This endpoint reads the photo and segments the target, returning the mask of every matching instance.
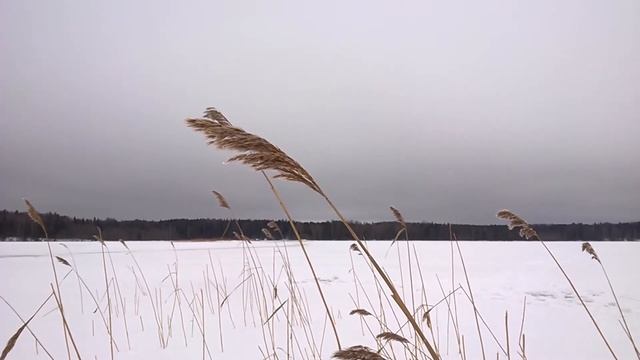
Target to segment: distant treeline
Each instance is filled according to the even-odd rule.
[[[91,239],[97,232],[96,227],[100,226],[105,240],[173,240],[214,239],[233,238],[233,231],[237,231],[236,225],[228,219],[177,219],[157,221],[135,220],[120,221],[113,219],[82,219],[60,215],[55,213],[42,214],[51,239]],[[640,221],[631,223],[616,223],[541,225],[534,226],[543,239],[550,241],[567,241],[574,240],[597,241],[630,241],[640,239]],[[42,233],[38,226],[30,220],[25,212],[14,212],[3,210],[0,214],[0,239],[15,238],[26,240],[42,237]],[[519,240],[518,232],[508,230],[505,225],[450,225],[459,240]],[[299,222],[295,224],[304,238],[318,240],[348,240],[350,237],[344,226],[338,221],[326,221],[324,222]],[[374,240],[394,239],[400,226],[394,222],[382,222],[370,223],[352,222],[355,231],[365,239]],[[446,240],[450,238],[449,224],[421,223],[407,223],[409,239],[432,240]],[[261,229],[267,227],[268,220],[238,220],[242,230],[247,237],[258,239],[266,238]],[[284,238],[294,238],[288,222],[280,220],[276,221],[284,234]],[[281,236],[274,234],[277,239]]]

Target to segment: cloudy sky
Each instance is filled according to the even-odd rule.
[[[207,106],[219,107],[234,124],[271,140],[304,165],[350,218],[360,220],[392,219],[387,206],[396,205],[409,220],[467,223],[495,223],[495,211],[508,207],[534,222],[640,221],[640,4],[637,0],[435,1],[398,2],[356,1],[45,1],[1,0],[0,5],[0,208],[23,209],[21,197],[30,198],[39,209],[77,216],[158,219],[226,216],[209,193],[214,188],[225,195],[239,217],[278,218],[283,216],[261,175],[238,164],[222,164],[231,154],[207,147],[202,137],[184,126],[184,118],[200,115]],[[322,201],[300,185],[277,182],[296,219],[328,220],[333,217]]]

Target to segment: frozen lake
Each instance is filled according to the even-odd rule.
[[[106,281],[100,242],[51,242],[52,253],[67,260],[82,279],[81,283],[70,267],[56,261],[55,266],[61,283],[62,301],[71,331],[83,359],[110,359],[109,304],[115,359],[191,359],[328,358],[338,348],[314,282],[297,241],[256,241],[249,245],[236,241],[206,242],[164,242],[127,242],[131,253],[120,242],[107,242],[108,251],[105,255]],[[511,359],[520,359],[518,343],[525,299],[526,307],[523,329],[526,341],[525,351],[528,359],[605,359],[612,358],[565,279],[538,242],[460,242],[476,305],[483,320],[480,324],[487,359],[506,359],[505,311],[508,315]],[[311,241],[305,243],[335,320],[342,347],[364,345],[377,350],[382,345],[384,358],[426,358],[423,348],[414,348],[415,338],[397,308],[384,296],[390,291],[378,287],[364,258],[348,248],[351,242]],[[434,305],[453,290],[461,287],[430,311],[432,329],[422,322],[423,330],[438,348],[444,359],[460,359],[457,337],[450,310],[457,321],[467,359],[481,359],[481,349],[465,277],[455,246],[448,242],[410,241],[411,275],[406,243],[371,242],[367,245],[386,270],[409,306]],[[29,317],[51,293],[53,271],[46,243],[4,242],[0,244],[0,293],[24,319]],[[575,284],[620,359],[634,359],[633,350],[619,323],[620,315],[598,263],[582,252],[580,242],[548,243]],[[608,271],[633,335],[640,341],[640,242],[593,244]],[[37,359],[68,358],[60,315],[52,298],[28,326],[43,345],[37,345],[31,333],[25,330],[7,359]],[[22,323],[5,302],[0,304],[0,342],[5,343]],[[377,343],[373,336],[383,331],[395,332],[410,340],[410,345]],[[348,315],[355,308],[365,309],[375,316]],[[421,321],[424,306],[415,315]],[[453,277],[451,255],[454,249]],[[109,296],[104,294],[108,282]]]

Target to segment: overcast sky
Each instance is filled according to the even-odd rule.
[[[409,2],[375,1],[50,1],[0,0],[0,208],[23,210],[22,197],[30,199],[42,211],[54,211],[72,216],[158,219],[226,216],[209,193],[213,189],[223,192],[240,218],[280,218],[284,217],[261,175],[239,164],[222,164],[232,154],[207,147],[202,136],[185,127],[184,118],[200,115],[207,106],[217,106],[236,125],[267,138],[303,164],[350,219],[390,221],[389,204],[398,207],[408,220],[466,223],[496,223],[495,211],[508,207],[533,222],[640,221],[640,2],[636,0],[424,1]],[[320,198],[298,184],[277,182],[296,219],[329,220],[333,216]]]

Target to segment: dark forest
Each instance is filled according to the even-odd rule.
[[[237,231],[237,224],[229,219],[175,219],[158,221],[136,220],[121,221],[113,219],[81,219],[52,213],[42,214],[51,239],[92,239],[97,232],[97,226],[102,229],[104,240],[183,240],[234,239],[233,231]],[[534,226],[543,239],[550,241],[630,241],[640,239],[640,222],[626,223],[568,224],[540,224]],[[508,230],[506,225],[486,225],[442,224],[425,222],[407,224],[409,239],[418,240],[447,240],[451,238],[450,230],[460,240],[519,240],[518,232]],[[2,210],[0,214],[0,239],[35,240],[42,236],[41,230],[29,218],[24,212]],[[297,222],[296,225],[305,239],[314,240],[346,240],[351,238],[343,225],[337,221]],[[353,222],[354,229],[366,240],[386,240],[395,238],[400,226],[392,221],[371,223]],[[272,220],[238,220],[244,234],[253,239],[265,239],[262,229]],[[289,225],[286,221],[278,220],[277,223],[281,229],[285,238],[294,238]],[[273,234],[277,239],[281,236]]]

